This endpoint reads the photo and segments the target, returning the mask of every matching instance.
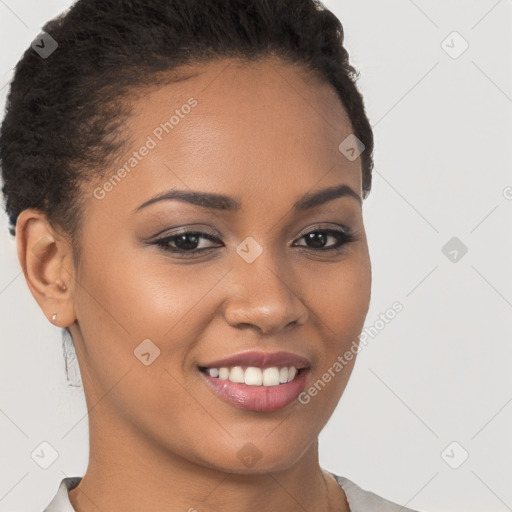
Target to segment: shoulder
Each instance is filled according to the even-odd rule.
[[[379,495],[363,489],[347,478],[340,476],[330,472],[330,473],[336,480],[345,493],[351,512],[418,512],[385,499]]]

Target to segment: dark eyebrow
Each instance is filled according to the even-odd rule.
[[[240,201],[232,197],[221,194],[173,189],[162,194],[156,196],[148,200],[136,208],[135,212],[159,201],[172,199],[187,202],[202,207],[230,211],[237,211],[241,209],[241,205]],[[360,196],[351,188],[347,185],[340,185],[331,187],[312,193],[307,194],[293,204],[294,211],[303,211],[323,204],[334,199],[344,197],[350,197],[355,198],[360,204],[362,201]]]
[[[337,198],[346,197],[351,197],[356,199],[359,203],[363,203],[361,197],[351,188],[347,185],[343,184],[344,185],[335,186],[323,189],[322,190],[304,195],[301,199],[294,203],[294,209],[297,211],[301,211],[315,207]]]
[[[194,191],[172,189],[162,194],[154,197],[148,200],[136,208],[135,212],[140,210],[156,202],[164,200],[177,200],[190,203],[201,207],[221,210],[236,211],[241,208],[240,202],[233,198],[225,195]]]

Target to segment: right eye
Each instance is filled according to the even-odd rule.
[[[220,242],[217,238],[207,233],[194,231],[183,230],[177,233],[160,238],[154,241],[153,244],[157,245],[165,250],[175,254],[188,255],[194,255],[214,248],[216,247],[200,247],[200,240],[203,239],[215,242]]]

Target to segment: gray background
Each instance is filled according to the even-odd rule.
[[[510,332],[512,325],[512,241],[510,236],[512,201],[511,151],[512,119],[512,1],[494,0],[331,0],[324,3],[342,19],[351,60],[361,73],[360,85],[375,133],[376,145],[373,190],[363,206],[373,268],[372,302],[365,327],[379,331],[361,352],[353,374],[339,405],[320,437],[320,457],[322,466],[394,501],[425,511],[512,511],[512,385]],[[81,387],[67,387],[59,329],[49,323],[30,294],[19,267],[14,240],[8,235],[6,215],[2,215],[0,237],[0,376],[0,511],[41,510],[51,500],[62,477],[85,473],[88,454],[87,412]],[[3,107],[13,66],[47,20],[71,5],[67,0],[0,1],[0,101]],[[30,455],[44,440],[54,447],[59,457],[47,470],[40,467]],[[384,327],[376,320],[398,300],[405,309]],[[456,253],[445,255],[442,249],[454,236]],[[460,244],[467,246],[467,253],[461,257]]]

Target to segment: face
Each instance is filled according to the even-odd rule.
[[[127,122],[128,146],[104,181],[89,185],[82,244],[82,263],[69,283],[76,321],[70,326],[76,349],[92,422],[107,436],[117,434],[153,444],[162,451],[201,465],[233,472],[266,471],[290,467],[308,450],[333,412],[350,376],[354,358],[340,368],[335,364],[351,347],[362,329],[370,301],[371,269],[362,215],[360,159],[348,160],[337,147],[352,131],[350,122],[333,88],[293,67],[269,59],[247,64],[224,60],[195,68],[192,78],[152,90],[135,100],[133,114]],[[274,386],[247,385],[220,379],[214,368],[237,366],[232,379],[288,380],[295,370],[280,370],[291,365],[300,369],[294,380]],[[254,469],[249,469],[241,453],[261,457]],[[336,188],[337,192],[312,199],[321,189]],[[190,200],[193,191],[211,196]],[[218,361],[234,356],[242,357],[225,363]],[[264,359],[279,352],[281,359]],[[321,379],[316,392],[307,392]],[[243,358],[256,351],[256,359]],[[265,371],[244,368],[278,368]]]

